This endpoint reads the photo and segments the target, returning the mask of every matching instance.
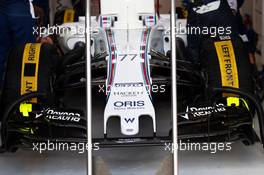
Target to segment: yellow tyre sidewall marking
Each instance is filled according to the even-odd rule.
[[[239,82],[237,65],[236,61],[236,57],[234,51],[233,45],[231,40],[225,40],[227,41],[223,41],[215,42],[215,47],[217,52],[218,58],[221,74],[222,86],[225,87],[239,88]],[[234,103],[237,107],[239,104],[239,99],[233,98],[227,98],[227,101],[229,104]],[[226,97],[237,97],[237,95],[224,93],[223,96]]]
[[[74,22],[74,19],[75,13],[74,9],[66,9],[64,15],[64,23],[69,23]]]
[[[227,87],[239,88],[239,84],[238,73],[235,55],[232,43],[229,39],[229,41],[225,41],[215,42],[215,45],[217,52],[220,68],[221,73],[222,85],[222,86]]]
[[[24,51],[22,64],[21,79],[21,95],[22,95],[33,92],[37,92],[38,90],[38,80],[39,62],[40,56],[41,44],[37,43],[37,44],[28,43],[30,44],[26,44]],[[25,70],[26,64],[34,65],[35,67],[35,69],[34,76],[26,76],[25,74]],[[37,103],[37,99],[35,98],[28,101],[32,103]]]

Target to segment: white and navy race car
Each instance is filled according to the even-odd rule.
[[[91,55],[87,60],[92,62],[93,116],[93,142],[100,143],[100,146],[129,146],[162,145],[166,142],[172,142],[171,89],[171,50],[170,15],[156,15],[154,0],[113,0],[101,0],[101,16],[91,17]],[[32,143],[50,141],[59,142],[86,142],[86,125],[85,94],[86,76],[85,43],[85,18],[80,17],[79,22],[65,23],[59,27],[63,31],[58,38],[59,44],[63,51],[62,55],[58,54],[58,49],[52,45],[36,43],[31,43],[14,48],[10,53],[6,69],[5,81],[1,96],[1,147],[3,151],[13,151],[21,147],[32,147]],[[254,122],[254,117],[257,113],[259,123],[261,143],[263,140],[263,110],[258,100],[255,96],[251,80],[243,77],[245,74],[250,76],[250,71],[243,69],[247,64],[246,53],[240,56],[243,51],[243,46],[239,38],[225,37],[203,37],[200,54],[205,62],[197,64],[190,61],[187,45],[187,35],[176,35],[177,45],[178,123],[179,134],[178,138],[183,141],[200,142],[231,142],[239,140],[249,145],[259,141],[259,136],[255,133]],[[177,20],[177,27],[186,26],[186,20]],[[252,85],[252,89],[247,89],[248,85]]]

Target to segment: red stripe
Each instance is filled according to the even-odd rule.
[[[149,85],[149,81],[148,81],[146,68],[145,64],[146,60],[145,61],[145,56],[146,52],[145,54],[146,47],[147,33],[147,29],[144,33],[144,36],[143,41],[144,45],[142,47],[143,52],[142,55],[142,59],[144,59],[143,68],[144,77],[146,81],[147,85]]]
[[[115,60],[115,52],[114,54],[115,50],[115,46],[112,45],[114,44],[113,41],[112,35],[113,37],[112,32],[111,30],[110,30],[108,35],[111,48],[112,53],[110,53],[112,57],[112,60]],[[109,80],[108,88],[107,86],[108,89],[108,93],[110,90],[111,86],[113,82],[115,68],[115,64],[113,63],[112,62],[111,69],[112,67]]]
[[[112,67],[110,76],[109,85],[112,85],[113,81],[114,72],[115,66],[116,65],[112,63]],[[112,58],[112,60],[113,60],[113,59]]]
[[[147,75],[145,63],[143,63],[143,71],[144,69],[143,73],[144,71],[144,76],[146,80],[147,85],[149,85],[148,78],[147,80]]]
[[[111,52],[112,56],[112,60],[115,60],[115,47],[113,45],[112,50],[112,54]]]
[[[141,56],[142,56],[142,60],[143,59],[145,58],[145,54],[143,52]]]

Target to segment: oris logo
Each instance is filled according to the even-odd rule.
[[[114,103],[114,106],[118,108],[125,107],[141,107],[145,106],[145,102],[143,101],[118,101]]]

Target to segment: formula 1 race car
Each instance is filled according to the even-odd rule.
[[[171,52],[170,15],[156,15],[153,0],[131,0],[127,1],[119,0],[112,1],[106,0],[101,0],[101,16],[92,18],[91,47],[93,106],[93,143],[100,143],[100,147],[131,146],[162,145],[166,142],[172,142],[171,67],[172,63]],[[41,142],[86,142],[86,111],[83,107],[85,103],[86,76],[85,37],[84,33],[78,33],[76,29],[85,29],[85,24],[82,17],[79,22],[62,24],[62,28],[67,30],[58,39],[65,54],[59,55],[55,47],[47,44],[31,43],[14,48],[10,53],[6,69],[5,81],[1,99],[1,147],[3,151],[14,151],[20,148],[32,148],[32,143]],[[200,54],[202,59],[201,64],[191,63],[187,47],[186,35],[177,35],[177,50],[178,126],[178,138],[183,141],[190,142],[226,142],[241,141],[248,146],[259,141],[264,142],[263,109],[255,95],[247,55],[244,51],[241,39],[228,36],[211,38],[206,36],[202,41]],[[260,140],[255,131],[254,124],[255,114],[258,118],[260,131]],[[177,20],[177,26],[186,26],[186,20]]]

